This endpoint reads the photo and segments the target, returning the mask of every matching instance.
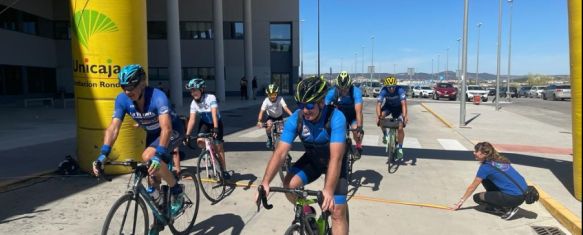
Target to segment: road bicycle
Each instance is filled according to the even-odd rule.
[[[204,139],[205,145],[205,149],[200,153],[197,165],[197,173],[198,181],[200,182],[202,191],[205,197],[214,204],[221,200],[224,195],[226,188],[226,183],[223,175],[224,169],[219,160],[218,154],[215,150],[214,145],[215,140],[212,133],[199,133],[196,137]]]
[[[272,151],[275,151],[276,148],[281,136],[283,129],[284,122],[281,120],[276,121],[272,122],[272,129],[271,127],[270,135],[272,139]],[[284,162],[280,168],[278,170],[278,174],[280,177],[282,183],[284,182],[284,178],[287,173],[288,172],[289,172],[292,165],[292,158],[289,153],[288,153],[285,158]],[[262,127],[267,128],[267,123],[263,123]]]
[[[348,182],[352,182],[353,165],[356,160],[355,149],[353,145],[352,144],[352,140],[350,137],[350,133],[354,131],[362,131],[359,129],[354,129],[348,128],[346,134],[346,145],[344,157],[346,159],[347,163],[347,168],[348,172],[347,177]]]
[[[177,178],[177,183],[183,188],[184,202],[183,207],[179,212],[172,213],[170,205],[173,200],[168,185],[161,185],[159,204],[151,197],[143,183],[143,179],[147,178],[149,165],[145,163],[138,162],[134,160],[129,160],[121,162],[117,161],[103,162],[104,166],[110,165],[119,166],[130,167],[133,173],[128,182],[128,191],[116,201],[111,208],[104,222],[101,234],[148,234],[150,229],[149,222],[148,208],[152,211],[157,227],[163,229],[167,224],[173,234],[188,234],[194,225],[197,216],[199,205],[199,190],[197,181],[193,174],[187,170],[182,170],[178,178],[176,174],[173,175]],[[100,178],[110,181],[112,179],[105,175],[99,161],[97,167],[100,172]],[[168,164],[169,170],[172,170],[172,164]]]
[[[306,190],[301,187],[297,189],[290,189],[278,187],[270,187],[270,192],[288,193],[297,196],[297,199],[294,207],[295,215],[291,225],[286,230],[284,234],[286,235],[293,234],[322,235],[327,234],[331,234],[330,221],[330,212],[322,212],[316,220],[315,216],[315,211],[308,213],[304,212],[304,207],[308,206],[313,209],[314,208],[308,205],[319,203],[317,204],[321,205],[323,200],[323,196],[321,191]],[[259,196],[257,202],[257,211],[260,210],[261,205],[268,210],[273,208],[273,205],[267,203],[267,195],[262,185],[258,187]]]
[[[397,131],[400,123],[398,119],[385,117],[384,119],[380,120],[380,127],[389,128],[387,136],[382,138],[387,138],[386,148],[386,152],[388,157],[387,163],[388,167],[388,172],[393,174],[397,170],[400,164],[398,160],[396,160],[397,150]]]

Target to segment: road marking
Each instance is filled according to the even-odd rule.
[[[467,149],[460,143],[457,140],[453,139],[437,139],[441,146],[446,150],[457,150],[466,151],[469,149]]]
[[[404,140],[403,146],[404,148],[408,148],[421,149],[422,148],[420,143],[417,138],[407,137],[405,137]]]
[[[247,132],[244,134],[240,135],[240,137],[245,138],[257,138],[261,136],[265,136],[265,129],[263,128],[254,128],[255,130]]]
[[[362,144],[366,146],[384,146],[380,140],[380,136],[378,135],[366,135],[365,133]]]

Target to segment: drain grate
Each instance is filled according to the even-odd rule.
[[[565,235],[565,233],[560,230],[560,229],[556,227],[544,226],[531,226],[536,233],[536,234],[541,235]]]

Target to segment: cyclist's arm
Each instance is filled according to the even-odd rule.
[[[402,113],[404,120],[406,120],[408,116],[407,109],[407,105],[406,100],[403,100],[401,101]]]
[[[356,116],[357,124],[358,127],[363,127],[363,119],[362,108],[362,104],[356,104],[355,107]]]
[[[464,194],[456,204],[454,209],[458,209],[465,201],[466,200],[470,197],[480,184],[481,184],[482,180],[480,177],[475,177],[475,178],[472,183],[468,186]]]
[[[110,124],[106,130],[105,129],[104,141],[104,145],[112,146],[115,142],[118,136],[122,121],[121,119],[116,118],[112,118],[112,120]]]
[[[352,89],[354,97],[355,108],[357,124],[358,127],[362,127],[363,125],[363,118],[362,107],[363,109],[362,91],[358,88],[354,87],[350,88]]]
[[[211,111],[213,122],[213,128],[219,128],[218,117],[218,107],[213,107],[212,106]]]
[[[269,185],[269,184],[273,179],[281,166],[282,165],[286,155],[287,155],[291,148],[291,144],[284,142],[280,141],[278,144],[269,161],[264,174],[262,182],[262,185]]]
[[[377,102],[376,107],[376,113],[378,119],[381,115],[381,102]]]
[[[196,112],[191,112],[189,116],[189,120],[187,125],[186,136],[190,136],[194,127],[196,120]]]
[[[167,113],[163,113],[165,114],[160,114],[158,117],[161,130],[160,133],[160,139],[159,146],[166,148],[168,145],[172,131],[171,118],[169,114]]]
[[[328,166],[328,171],[326,175],[325,182],[324,190],[329,192],[333,192],[336,187],[340,174],[340,170],[342,165],[342,161],[345,148],[346,134],[346,119],[344,115],[338,110],[334,110],[332,114],[330,140],[330,160]]]
[[[284,109],[284,110],[288,115],[289,116],[293,115],[292,114],[292,112],[288,107],[286,103],[284,98],[282,96],[281,101],[282,108]]]
[[[261,108],[258,115],[257,122],[257,123],[261,123],[263,118],[263,114],[265,110],[262,108]]]

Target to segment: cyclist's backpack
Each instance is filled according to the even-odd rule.
[[[326,115],[325,125],[325,129],[329,136],[330,134],[331,136],[331,128],[330,121],[333,114],[333,112],[335,108],[333,105],[326,105],[325,108]],[[303,113],[301,109],[298,114],[297,124],[297,128],[296,133],[302,141],[303,142],[302,134],[303,126]]]

